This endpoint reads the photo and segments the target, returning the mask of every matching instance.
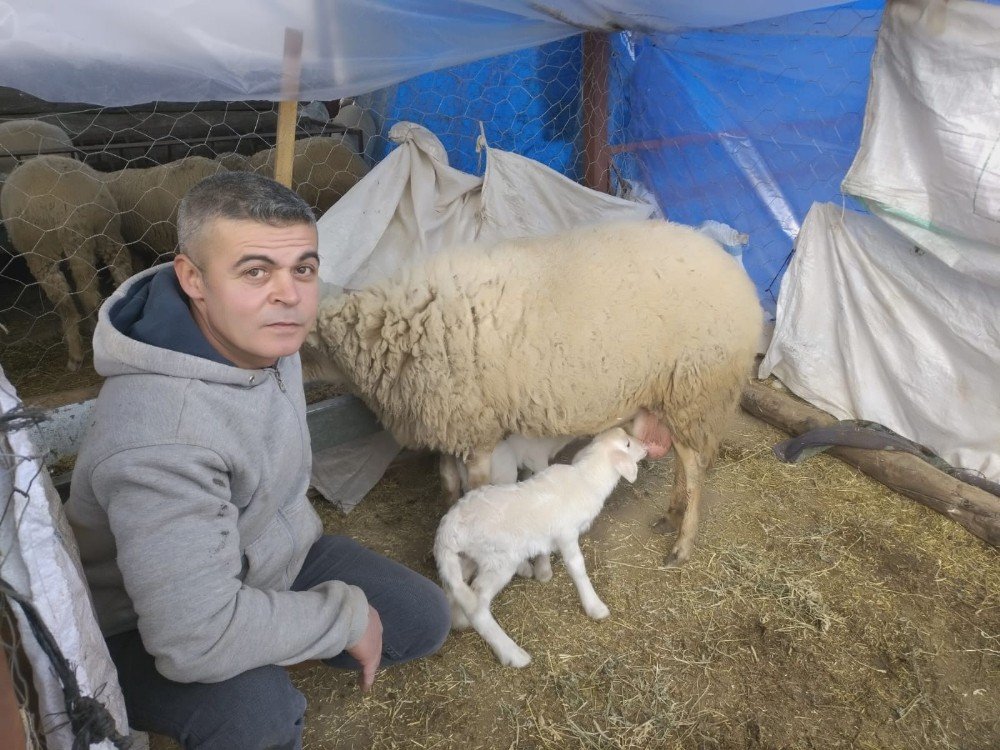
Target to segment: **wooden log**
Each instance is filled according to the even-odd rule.
[[[841,447],[833,447],[827,453],[855,467],[893,490],[951,518],[973,534],[994,546],[1000,547],[1000,499],[986,491],[950,476],[915,455],[903,452]],[[795,436],[800,435],[812,429],[833,424],[837,421],[834,417],[796,398],[759,383],[749,383],[742,392],[741,405],[745,411]]]

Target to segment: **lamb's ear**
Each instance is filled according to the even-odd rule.
[[[637,479],[638,469],[637,464],[627,452],[622,450],[616,450],[612,456],[612,463],[615,468],[629,483],[633,483]]]

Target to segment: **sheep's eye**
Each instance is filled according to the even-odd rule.
[[[629,448],[630,446],[630,441],[628,440],[626,440],[626,448]]]

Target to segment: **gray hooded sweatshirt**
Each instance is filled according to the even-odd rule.
[[[333,657],[362,638],[368,619],[368,603],[361,589],[333,580],[303,592],[289,589],[323,526],[306,498],[311,461],[299,356],[282,357],[273,369],[247,370],[234,366],[212,348],[196,326],[171,266],[157,266],[132,278],[102,305],[94,339],[95,369],[106,378],[77,460],[66,510],[75,532],[99,622],[106,637],[136,628],[160,672],[173,682],[217,682],[266,664],[289,665],[309,659]]]

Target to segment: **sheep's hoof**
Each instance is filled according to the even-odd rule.
[[[68,359],[66,367],[67,371],[71,372],[75,372],[79,371],[82,365],[82,357],[72,357]]]
[[[678,568],[685,564],[690,556],[690,551],[676,548],[668,555],[666,557],[664,563],[667,568]]]
[[[664,534],[674,533],[677,529],[677,528],[668,516],[663,516],[653,524],[652,528],[655,533]]]

